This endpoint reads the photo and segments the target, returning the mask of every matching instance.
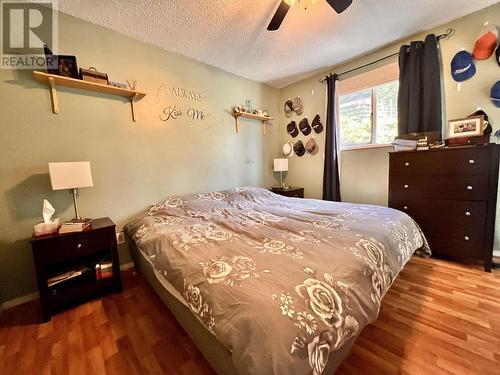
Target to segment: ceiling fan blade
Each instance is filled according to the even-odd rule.
[[[343,12],[352,4],[352,0],[326,0],[329,5],[339,14]]]
[[[268,31],[274,31],[278,30],[282,23],[286,15],[290,8],[290,6],[284,1],[286,0],[282,0],[267,28]]]

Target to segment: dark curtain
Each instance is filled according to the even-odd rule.
[[[418,132],[437,131],[441,132],[442,124],[441,86],[440,71],[440,64],[438,48],[438,40],[433,33],[426,37],[424,42],[412,42],[408,45],[402,45],[399,54],[399,67],[400,71],[398,105],[398,134],[401,135]]]
[[[335,96],[337,75],[331,75],[327,77],[327,105],[325,153],[325,157],[323,179],[323,200],[334,201],[341,201],[338,159],[339,152],[338,139],[338,131],[336,121],[336,113]]]

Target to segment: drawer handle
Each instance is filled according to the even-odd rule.
[[[473,188],[471,185],[468,185],[467,188],[467,190],[471,191]]]
[[[410,186],[406,184],[404,186],[405,190],[406,189]]]
[[[468,211],[466,211],[465,214],[465,216],[471,216],[471,213]]]
[[[471,239],[467,236],[465,236],[464,239],[465,241],[469,241]]]
[[[408,206],[404,206],[404,208],[403,206],[404,210],[408,210]]]
[[[474,164],[475,162],[475,160],[474,159],[470,159],[469,162],[469,164]]]
[[[78,243],[76,247],[79,249],[82,247],[82,244],[79,243],[79,245]]]
[[[405,165],[406,166],[410,166],[410,163],[409,162],[405,162],[404,166]]]

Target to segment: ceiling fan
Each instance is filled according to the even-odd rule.
[[[268,31],[273,31],[278,30],[291,6],[297,3],[300,3],[301,0],[282,0],[277,9],[267,28]],[[326,0],[329,5],[339,14],[346,10],[352,3],[352,0]]]

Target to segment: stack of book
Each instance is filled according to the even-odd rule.
[[[413,140],[397,139],[392,142],[392,144],[396,152],[407,151],[411,151],[416,149],[417,147],[417,141]]]
[[[91,225],[91,219],[85,219],[82,221],[68,221],[62,224],[60,228],[59,229],[59,234],[67,233],[80,232],[90,227]]]
[[[417,149],[418,151],[429,150],[429,148],[428,139],[426,135],[424,138],[421,138],[417,140]]]
[[[112,277],[113,275],[113,271],[112,266],[113,268],[113,264],[110,260],[105,262],[97,263],[95,266],[96,276],[96,280],[98,280]]]

